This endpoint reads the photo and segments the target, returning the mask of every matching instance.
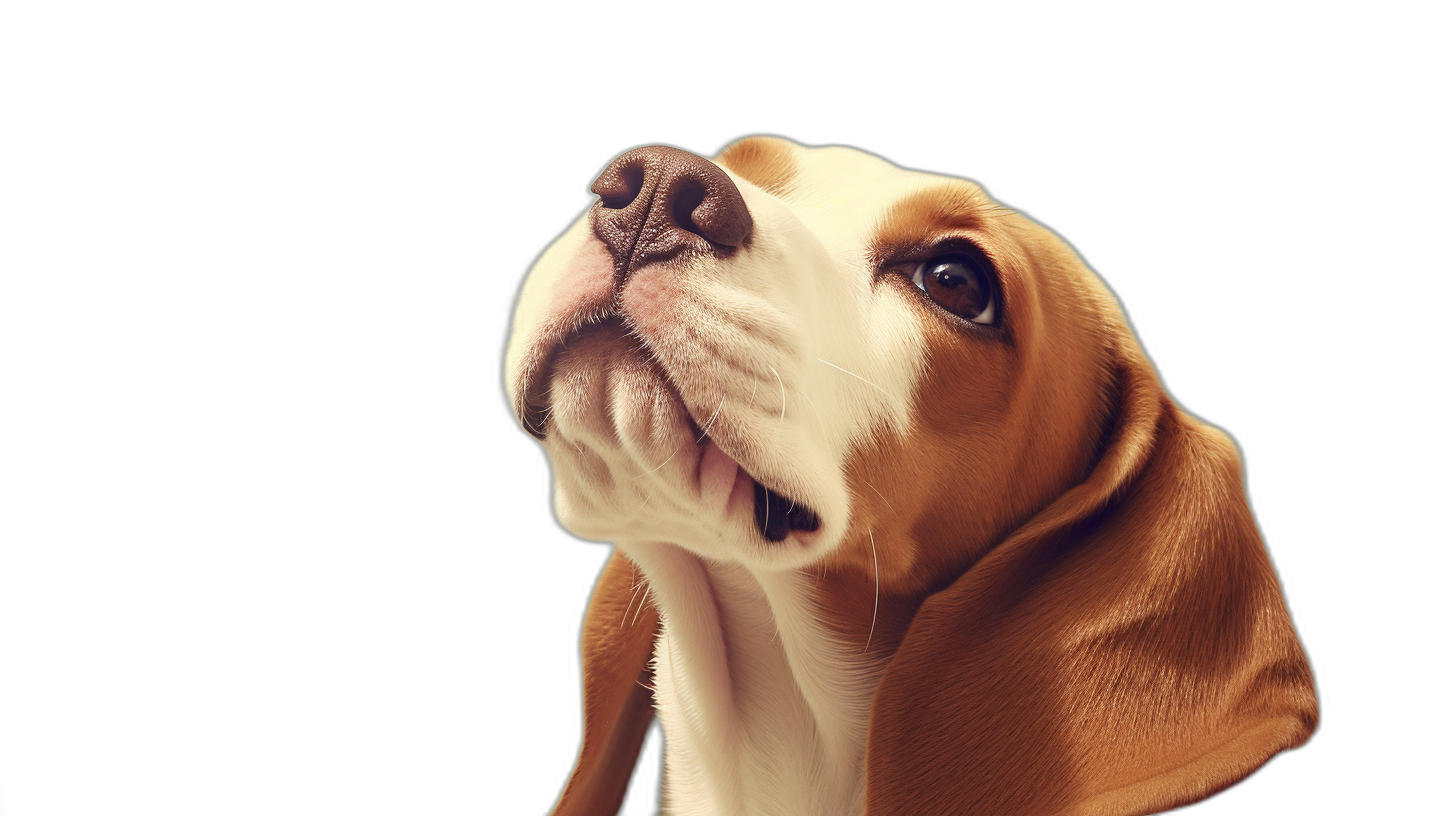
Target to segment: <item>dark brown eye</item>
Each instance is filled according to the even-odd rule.
[[[988,260],[963,253],[955,253],[935,257],[921,264],[915,271],[911,279],[914,284],[927,293],[935,303],[950,312],[975,323],[994,324],[996,319],[996,308],[993,285]]]

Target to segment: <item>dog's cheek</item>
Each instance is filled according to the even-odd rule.
[[[878,569],[885,586],[895,591],[915,592],[938,574],[956,567],[951,562],[965,552],[984,550],[1005,525],[1008,502],[1004,494],[1015,466],[1010,453],[1017,447],[1006,432],[1018,375],[1011,346],[972,339],[923,314],[914,332],[921,363],[910,391],[908,419],[898,430],[884,425],[855,447],[845,470],[855,497],[852,530],[873,530],[880,548],[872,553],[865,535],[848,543],[838,563]]]
[[[582,217],[546,249],[527,275],[516,304],[506,355],[507,390],[514,404],[519,404],[527,373],[537,369],[575,327],[588,316],[599,313],[610,306],[613,287],[612,260],[600,243],[592,238],[586,220]]]

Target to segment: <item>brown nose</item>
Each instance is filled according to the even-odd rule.
[[[591,211],[592,228],[614,257],[619,278],[649,263],[669,260],[694,250],[730,253],[747,240],[753,221],[740,192],[723,170],[700,156],[668,146],[649,146],[628,151],[612,161],[590,188],[601,199]]]

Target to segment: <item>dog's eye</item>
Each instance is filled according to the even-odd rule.
[[[915,271],[911,279],[914,284],[927,293],[935,303],[950,312],[975,323],[994,324],[996,317],[994,290],[988,260],[964,253],[955,253],[935,257],[921,264]]]

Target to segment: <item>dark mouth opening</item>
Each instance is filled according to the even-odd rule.
[[[748,473],[752,481],[754,500],[753,512],[755,526],[767,541],[775,543],[784,541],[792,531],[815,532],[821,525],[821,521],[817,514],[809,508],[769,488]],[[690,414],[687,421],[694,438],[702,442],[707,436]]]
[[[786,539],[788,534],[796,530],[811,532],[818,530],[822,521],[810,508],[794,502],[754,479],[754,524],[769,542],[780,542]]]

